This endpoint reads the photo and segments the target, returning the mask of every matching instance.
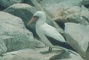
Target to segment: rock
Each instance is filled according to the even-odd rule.
[[[11,52],[7,52],[3,54],[2,53],[2,58],[5,60],[12,60],[12,58],[19,52],[17,51],[13,51]]]
[[[8,13],[2,12],[0,12],[0,37],[2,40],[3,41],[4,41],[6,46],[8,50],[8,51],[12,51],[21,49],[30,48],[35,48],[35,46],[38,46],[36,45],[40,43],[37,41],[35,41],[34,37],[33,39],[33,34],[25,28],[24,23],[21,21],[23,20],[18,17],[12,15]]]
[[[23,3],[16,3],[18,4],[13,4],[13,5],[5,9],[4,12],[8,12],[8,13],[12,14],[21,18],[25,24],[26,26],[27,24],[29,20],[29,18],[30,20],[33,15],[33,13],[35,13],[37,11],[36,8],[31,6],[31,5]]]
[[[25,49],[11,52],[4,53],[2,57],[6,60],[50,60],[48,59],[55,55],[57,54],[61,54],[61,50],[56,48],[53,49],[51,53],[47,52],[48,48],[48,47],[44,48],[39,48],[41,49],[37,48],[33,50],[34,49]]]
[[[0,60],[4,60],[1,56],[0,59]]]
[[[4,54],[7,50],[7,46],[6,48],[5,44],[1,39],[0,37],[0,56],[3,52]]]
[[[35,12],[38,11],[36,8],[27,4],[23,4],[20,3],[16,4],[15,4],[11,6],[4,10],[4,11],[12,14],[21,18],[22,18],[22,19],[26,26],[27,26],[28,21],[30,20]],[[34,23],[30,25],[30,29],[28,26],[28,29],[34,33],[35,31],[35,23]],[[47,19],[47,23],[53,26],[54,26],[54,23],[50,20]]]
[[[89,0],[82,0],[82,4],[86,6],[87,7],[89,7]]]
[[[81,4],[82,0],[76,0],[78,1],[70,0],[72,1],[68,0],[65,0],[67,1],[63,0],[58,1],[60,0],[53,1],[55,0],[51,0],[47,1],[43,0],[39,2],[42,6],[44,9],[45,10],[53,16],[50,17],[54,19],[52,20],[54,20],[61,26],[62,23],[68,22],[72,21],[71,22],[81,23],[79,24],[87,25],[88,23],[85,18],[81,16],[81,10],[82,10],[80,6],[81,6]],[[46,4],[45,5],[45,3],[46,3]],[[54,8],[53,9],[53,7],[54,7]],[[49,14],[49,16],[50,16],[50,15]]]
[[[1,6],[0,7],[0,11],[4,10],[5,8]]]
[[[45,47],[45,45],[42,41],[41,43],[41,40],[35,39],[34,46],[37,48],[41,48]]]
[[[30,5],[34,6],[34,3],[33,5],[32,0],[24,0],[24,2]]]
[[[87,55],[86,56],[87,53],[86,52],[88,49],[89,44],[88,46],[89,40],[89,36],[88,38],[89,34],[89,25],[86,26],[74,23],[65,23],[65,34],[64,34],[68,44],[74,48],[82,57],[86,59]]]
[[[37,10],[36,8],[31,6],[31,5],[23,3],[17,3],[19,4],[14,4],[6,9],[4,11],[19,17],[22,19],[25,25],[26,27],[27,25],[27,24],[32,17],[33,15]],[[33,24],[31,24],[30,29],[32,29],[33,32],[35,28],[35,25]]]
[[[25,0],[0,0],[0,5],[4,7],[7,7],[13,4],[23,2]]]
[[[84,60],[79,54],[73,51],[66,51],[68,52],[63,52],[60,54],[55,55],[48,60]]]
[[[58,18],[54,20],[57,22],[63,22],[61,23],[70,22],[79,23],[83,25],[88,25],[89,24],[86,18],[82,17],[81,12],[82,11],[80,7],[78,6],[74,6],[70,8],[65,11],[63,11],[61,18]]]
[[[24,50],[26,51],[21,51],[16,54],[12,59],[13,60],[45,60],[45,59],[41,54],[37,52],[32,50],[33,51],[29,50]],[[34,59],[34,57],[35,57],[35,58]]]
[[[60,18],[62,14],[61,13],[66,10],[74,6],[80,6],[81,5],[81,1],[83,0],[75,0],[77,1],[71,0],[62,0],[58,1],[60,0],[54,0],[56,1],[52,0],[47,1],[43,0],[41,1],[40,2],[40,3],[44,9],[48,11],[48,12],[52,14],[53,17],[51,18],[55,18],[59,17]],[[53,7],[54,7],[54,8],[53,9]]]
[[[85,21],[88,21],[89,23],[89,10],[85,7],[82,5],[81,10],[81,16],[87,20]]]

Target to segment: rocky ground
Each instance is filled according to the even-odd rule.
[[[47,0],[49,1],[43,0],[0,0],[0,60],[89,60],[89,1],[87,0]],[[31,24],[31,25],[29,28],[27,25],[28,22],[36,11],[40,11],[38,10],[44,11],[46,13],[47,17],[47,23],[51,25],[56,28],[62,35],[70,46],[76,50],[76,52],[72,51],[73,50],[65,51],[60,48],[54,48],[52,52],[48,52],[48,46],[41,42],[39,38],[35,32],[35,23]]]

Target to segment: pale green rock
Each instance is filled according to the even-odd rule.
[[[23,2],[25,0],[0,0],[0,5],[4,7],[7,7],[13,4]]]

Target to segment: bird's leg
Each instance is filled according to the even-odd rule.
[[[52,52],[52,47],[49,47],[49,48],[48,52]]]
[[[57,48],[61,49],[61,50],[66,52],[69,51],[69,50],[63,47],[59,46],[54,46],[54,48]]]

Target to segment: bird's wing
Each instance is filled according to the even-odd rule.
[[[65,42],[65,40],[61,34],[57,31],[57,29],[45,23],[45,25],[44,23],[41,27],[42,31],[45,35],[53,38],[61,42]]]

